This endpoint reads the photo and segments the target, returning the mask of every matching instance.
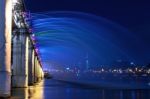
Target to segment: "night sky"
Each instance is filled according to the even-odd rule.
[[[142,41],[142,45],[143,43],[146,47],[145,48],[137,49],[139,53],[141,49],[148,50],[146,49],[150,49],[150,2],[143,0],[101,0],[25,0],[26,9],[33,13],[56,11],[74,11],[83,12],[91,14],[102,17],[120,25],[124,27],[130,31],[135,35],[139,37]],[[146,59],[150,59],[150,54],[149,57]],[[144,56],[143,59],[144,61]]]
[[[141,27],[139,26],[144,25],[148,26],[150,21],[150,2],[147,0],[148,1],[142,0],[25,0],[26,5],[27,9],[31,11],[32,12],[58,11],[63,11],[61,10],[68,11],[78,11],[90,13],[107,18],[116,22],[122,25],[132,29],[136,27]],[[141,28],[143,28],[142,26]]]

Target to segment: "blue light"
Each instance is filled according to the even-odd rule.
[[[66,68],[66,70],[70,70],[70,68]]]
[[[81,61],[83,67],[86,60],[85,57],[87,52],[89,52],[89,57],[90,65],[101,65],[110,64],[115,60],[121,59],[122,60],[133,61],[137,63],[144,63],[143,59],[141,59],[141,53],[138,58],[139,53],[135,50],[141,48],[141,46],[139,46],[140,41],[136,41],[137,37],[131,32],[119,25],[111,21],[104,18],[100,17],[90,14],[78,12],[72,12],[64,11],[66,12],[55,11],[57,12],[38,13],[34,13],[32,14],[33,24],[34,31],[37,43],[39,49],[39,53],[41,54],[42,61],[48,61],[56,64],[60,66],[65,65],[73,66],[73,65],[79,63],[77,62]],[[141,51],[142,55],[146,57],[147,61],[149,61],[149,60],[146,53]]]

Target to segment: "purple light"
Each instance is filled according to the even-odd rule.
[[[37,54],[39,50],[36,48],[35,50]]]
[[[34,36],[31,36],[32,41],[35,41],[36,40]]]
[[[29,31],[29,33],[32,33],[33,31],[34,30],[30,28]]]

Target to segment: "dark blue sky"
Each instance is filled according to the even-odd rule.
[[[35,12],[52,11],[58,11],[63,10],[67,11],[69,10],[74,11],[78,11],[92,13],[97,15],[102,16],[109,19],[117,22],[125,26],[130,27],[134,26],[138,24],[138,25],[142,24],[146,24],[150,22],[150,18],[149,20],[150,14],[150,4],[149,0],[145,1],[145,0],[108,0],[25,0],[27,9],[31,11],[31,12]]]

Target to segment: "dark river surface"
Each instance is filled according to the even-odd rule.
[[[84,86],[82,85],[64,82],[53,80],[49,79],[51,80],[43,80],[43,81],[39,83],[34,86],[30,86],[29,88],[17,88],[12,90],[12,95],[11,99],[150,99],[150,90],[137,90],[114,89],[96,88],[88,86]]]

